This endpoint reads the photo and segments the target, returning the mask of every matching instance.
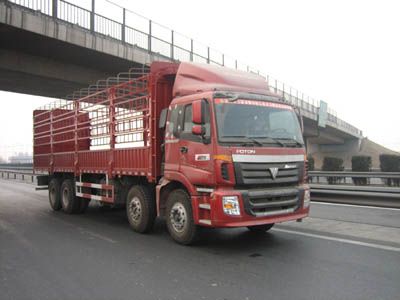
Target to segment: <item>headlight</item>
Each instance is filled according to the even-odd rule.
[[[240,211],[239,200],[237,196],[223,196],[222,198],[223,210],[225,214],[230,215],[240,215]]]
[[[307,188],[304,192],[303,208],[308,208],[310,205],[310,190],[308,189]]]

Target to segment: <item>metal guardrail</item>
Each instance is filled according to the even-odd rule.
[[[219,51],[213,49],[186,36],[153,21],[108,0],[95,0],[91,1],[91,10],[63,0],[7,0],[6,2],[12,3],[52,17],[61,21],[78,26],[82,28],[117,40],[152,53],[156,53],[168,59],[179,61],[189,61],[224,66],[240,70],[259,74],[266,77],[270,89],[282,96],[285,100],[307,112],[317,116],[319,109],[319,101],[305,95],[299,91],[270,76],[262,75],[260,71],[245,64],[240,63],[237,59],[232,58]],[[358,137],[362,137],[362,131],[337,117],[337,113],[329,107],[327,120],[329,125],[333,125],[348,133]],[[119,21],[110,18],[96,12],[96,5],[101,1],[105,4],[111,5],[112,11],[119,10]]]
[[[334,203],[342,203],[356,205],[364,205],[392,208],[400,208],[400,187],[372,186],[338,185],[320,184],[310,183],[311,191],[312,201]],[[35,179],[38,174],[34,174],[32,169],[24,171],[20,170],[12,170],[2,169],[0,165],[0,179],[22,180],[24,182],[33,184],[37,181]],[[376,177],[382,175],[381,178],[393,178],[392,175],[396,175],[396,179],[400,175],[399,173],[391,174],[376,174],[381,172],[373,172],[374,174],[359,174],[357,171],[357,176],[364,176],[364,178],[370,178],[371,175]],[[318,172],[317,170],[319,176],[338,176],[337,172],[327,173],[329,172]],[[35,190],[46,190],[47,186],[36,186]],[[348,175],[355,175],[351,172],[342,172]],[[310,172],[312,176],[315,172]]]
[[[17,170],[6,170],[1,169],[0,172],[0,178],[5,179],[10,179],[26,181],[32,183],[34,183],[35,182],[36,174],[35,175],[32,171],[28,172],[21,171]]]
[[[400,187],[391,187],[382,185],[363,185],[341,184],[334,184],[314,183],[310,182],[311,192],[314,194],[337,195],[372,197],[392,198],[400,200]],[[315,171],[309,171],[309,178],[322,177],[328,178],[331,177],[353,178],[351,177],[364,178],[395,179],[400,180],[400,173],[396,172],[351,172],[345,171],[337,172]],[[26,178],[30,178],[30,182],[34,183],[34,178],[39,174],[34,174],[31,166],[25,166],[19,167],[15,165],[11,166],[4,165],[0,165],[0,177],[4,179],[19,179],[26,180]]]
[[[387,187],[365,186],[359,186],[337,185],[311,184],[310,184],[311,189],[311,193],[315,194],[336,195],[358,196],[367,197],[390,198],[398,199],[400,202],[400,188]]]
[[[31,164],[19,164],[7,163],[3,163],[5,164],[0,164],[0,170],[11,170],[28,171],[33,171],[33,165]]]
[[[383,181],[391,180],[400,181],[400,172],[358,172],[340,171],[336,172],[332,171],[329,172],[325,171],[309,171],[309,177],[311,182],[310,185],[312,194],[335,195],[335,196],[340,195],[351,196],[366,197],[389,198],[400,200],[400,187],[385,186]],[[320,178],[342,178],[345,183],[347,178],[364,178],[370,180],[375,179],[381,180],[380,185],[377,180],[374,184],[364,185],[342,184],[320,184]],[[312,183],[314,178],[317,178],[317,183]]]
[[[309,171],[308,173],[309,177],[341,177],[350,178],[354,177],[363,178],[386,178],[399,179],[400,177],[400,172],[376,172],[378,171],[370,172],[363,172],[341,171]]]

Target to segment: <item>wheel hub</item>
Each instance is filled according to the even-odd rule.
[[[170,214],[170,220],[173,227],[175,231],[179,232],[183,231],[187,220],[186,211],[185,207],[180,203],[175,203],[172,208]]]
[[[135,197],[130,201],[129,206],[129,210],[130,216],[132,220],[137,221],[140,219],[142,210],[140,201],[138,197]]]
[[[66,188],[64,188],[62,195],[62,201],[64,205],[64,207],[67,207],[69,202],[68,197],[69,196],[68,193],[68,189]]]
[[[56,192],[55,194],[55,188],[51,188],[50,191],[50,200],[53,205],[55,202],[56,194],[55,196]]]

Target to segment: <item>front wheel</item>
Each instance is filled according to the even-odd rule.
[[[270,224],[260,225],[250,226],[246,227],[252,232],[259,233],[263,233],[269,231],[274,225],[274,223]]]
[[[168,230],[172,238],[177,242],[184,245],[188,245],[192,243],[197,239],[198,233],[198,226],[194,222],[191,201],[190,197],[187,192],[181,189],[177,189],[179,190],[172,191],[168,197],[166,205],[166,221]]]

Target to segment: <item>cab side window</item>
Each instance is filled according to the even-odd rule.
[[[185,107],[184,117],[183,130],[181,130],[185,133],[190,133],[192,132],[192,128],[194,124],[192,122],[192,105],[190,104]]]
[[[166,130],[166,137],[169,138],[175,137],[179,137],[178,122],[179,124],[179,113],[180,109],[182,114],[182,106],[176,106],[170,110],[169,115],[169,119],[167,123]]]
[[[192,104],[189,104],[184,107],[184,114],[182,120],[182,129],[180,137],[183,139],[198,142],[202,142],[202,138],[200,136],[192,134],[192,126],[193,128],[194,124],[192,121]],[[207,105],[206,113],[205,118],[205,124],[203,125],[205,128],[205,139],[210,138],[210,121],[209,106]]]

